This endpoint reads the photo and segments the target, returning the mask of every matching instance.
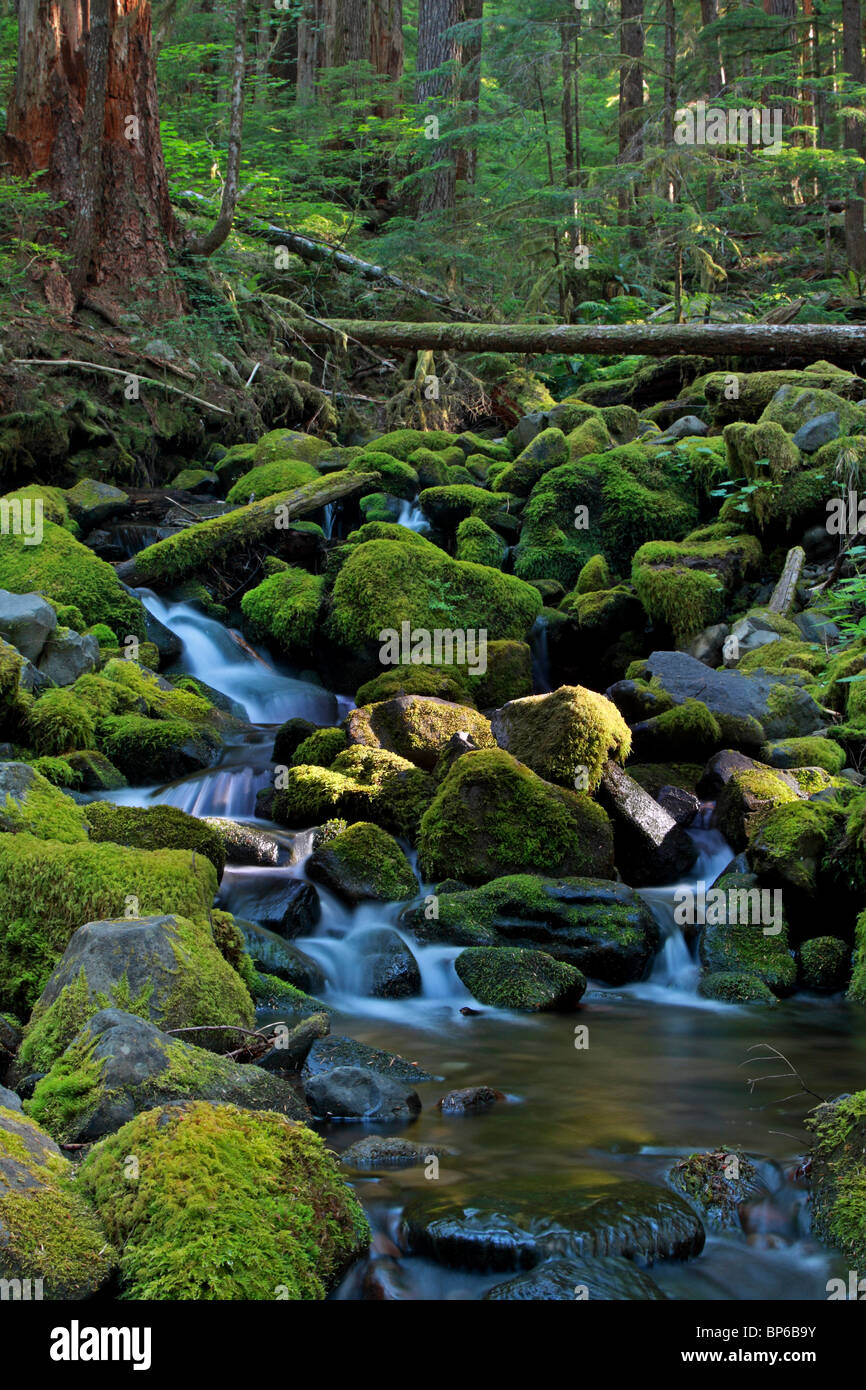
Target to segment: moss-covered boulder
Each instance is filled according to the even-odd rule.
[[[257,465],[240,476],[230,489],[227,499],[230,504],[241,505],[291,489],[316,479],[318,475],[317,469],[312,465],[297,459],[284,458]]]
[[[481,748],[497,746],[489,722],[483,715],[460,704],[450,703],[438,698],[412,694],[402,696],[351,711],[344,724],[351,743],[363,746],[386,749],[429,771],[433,770],[442,751],[452,736],[459,732],[467,732]]]
[[[741,1227],[739,1206],[750,1199],[755,1200],[764,1189],[758,1169],[749,1157],[741,1152],[719,1149],[705,1153],[694,1153],[678,1161],[668,1173],[668,1180],[673,1188],[694,1205],[707,1225],[717,1228],[739,1231]]]
[[[42,543],[38,545],[25,544],[26,536],[5,535],[0,550],[0,587],[17,594],[39,593],[59,603],[76,605],[87,624],[106,623],[120,636],[133,635],[145,638],[144,610],[140,601],[125,590],[111,566],[97,556],[62,527],[45,520]]]
[[[253,1110],[270,1110],[302,1120],[308,1117],[304,1104],[287,1081],[256,1065],[243,1065],[165,1033],[145,1019],[118,1009],[103,1009],[92,1017],[38,1083],[26,1111],[60,1142],[90,1143],[116,1130],[143,1111],[181,1101],[200,1100],[237,1104]]]
[[[311,766],[330,767],[338,755],[346,749],[348,740],[345,730],[337,727],[317,728],[298,744],[291,756],[290,763],[294,766],[307,765]]]
[[[851,947],[846,941],[834,936],[819,936],[803,942],[798,949],[800,987],[813,992],[830,993],[843,989],[849,977],[851,966]]]
[[[776,1002],[776,997],[768,987],[757,975],[734,970],[735,971],[717,971],[703,974],[698,983],[698,994],[702,997],[716,1002],[736,1004],[753,1003],[772,1004]]]
[[[757,572],[761,557],[760,545],[754,537],[734,534],[728,537],[707,540],[686,538],[683,542],[652,541],[640,547],[634,555],[632,570],[632,582],[649,618],[667,625],[680,645],[687,643],[698,631],[722,619],[725,595],[738,587],[744,579]]]
[[[0,763],[0,832],[11,833],[23,832],[40,839],[71,843],[83,842],[88,838],[88,825],[81,807],[32,767],[24,762]]]
[[[171,806],[136,807],[132,806],[117,806],[105,801],[91,802],[83,809],[92,842],[108,842],[150,850],[167,849],[189,850],[194,855],[201,854],[213,864],[219,880],[225,865],[225,851],[222,838],[213,828],[197,818]]]
[[[817,1107],[805,1120],[813,1135],[810,1176],[812,1227],[821,1240],[840,1249],[847,1256],[852,1268],[862,1270],[866,1256],[866,1110],[866,1090]]]
[[[699,957],[706,975],[737,974],[755,977],[777,996],[792,992],[796,982],[796,965],[788,941],[787,924],[782,916],[779,902],[766,890],[762,895],[754,875],[726,872],[713,887],[718,897],[708,901],[699,943]]]
[[[310,1300],[324,1298],[369,1243],[369,1228],[358,1201],[341,1178],[338,1163],[313,1131],[280,1115],[200,1102],[147,1111],[93,1149],[81,1169],[80,1181],[113,1241],[122,1249],[120,1271],[126,1298],[142,1299]],[[136,1179],[129,1180],[127,1155],[136,1157]]]
[[[799,799],[799,792],[789,779],[773,771],[756,766],[733,774],[722,789],[717,802],[714,816],[715,822],[731,846],[738,851],[746,848],[753,819],[758,813]]]
[[[402,849],[388,833],[375,824],[357,822],[318,847],[308,861],[307,870],[310,877],[326,886],[351,904],[366,900],[390,901],[408,898],[416,892],[417,885],[413,871]]]
[[[508,552],[508,543],[479,516],[468,516],[457,525],[455,557],[458,561],[480,564],[495,568],[501,567]]]
[[[32,1119],[0,1105],[0,1280],[22,1281],[19,1298],[79,1301],[93,1296],[106,1281],[116,1257],[99,1222],[74,1182],[74,1168],[51,1139]],[[11,1291],[4,1296],[17,1297]]]
[[[498,744],[545,779],[592,792],[598,788],[606,762],[611,759],[623,764],[631,748],[631,734],[617,707],[603,695],[580,686],[563,686],[554,692],[511,701],[491,715],[491,728]]]
[[[419,845],[422,873],[433,881],[450,877],[472,885],[516,872],[610,877],[613,865],[613,833],[605,812],[587,797],[545,781],[503,749],[471,751],[458,759],[440,785],[433,802],[422,818]]]
[[[848,992],[848,998],[857,1003],[866,1004],[866,909],[859,914],[856,922],[854,935],[855,945],[851,981]]]
[[[829,885],[829,876],[823,870],[829,854],[842,838],[846,817],[842,806],[832,801],[805,801],[782,795],[780,800],[774,793],[754,826],[748,827],[748,863],[764,884],[781,886],[789,896],[803,896],[813,903]]]
[[[40,1071],[51,1065],[90,1018],[102,1009],[116,1008],[137,1014],[168,1030],[197,1025],[215,1027],[215,1038],[202,1034],[202,1040],[220,1042],[219,1025],[251,1027],[254,1015],[250,992],[238,973],[221,954],[208,921],[194,921],[174,914],[87,922],[75,932],[34,1007],[20,1052],[19,1063]]]
[[[539,947],[549,955],[613,986],[642,979],[660,945],[659,928],[644,899],[625,885],[602,879],[569,877],[551,878],[527,874],[502,877],[478,888],[436,893],[431,903],[429,896],[405,908],[400,921],[422,940],[470,946],[510,945],[528,949]]]
[[[339,754],[328,769],[310,766],[294,766],[289,768],[273,799],[272,812],[275,821],[290,828],[304,828],[334,819],[372,821],[392,833],[416,842],[422,814],[431,803],[435,790],[433,777],[407,760],[383,749],[355,746]]]
[[[205,921],[217,888],[216,872],[208,859],[177,850],[142,851],[113,844],[65,843],[37,839],[28,833],[0,834],[0,1006],[25,1017],[74,932],[83,924],[130,913],[135,917],[166,912]]]
[[[498,493],[511,493],[520,496],[527,496],[537,481],[548,471],[567,462],[570,454],[570,442],[559,427],[542,430],[498,476],[494,484],[494,491]],[[598,442],[598,448],[585,447],[583,453],[596,453],[609,446],[610,438],[601,422],[593,414],[588,418],[593,422],[590,428],[594,430],[594,437]],[[585,443],[592,444],[588,438]]]
[[[244,595],[241,606],[248,632],[254,639],[268,641],[287,653],[311,651],[324,592],[324,578],[310,573],[302,568],[290,566],[271,575]]]
[[[575,1008],[586,988],[586,978],[574,967],[554,959],[543,951],[505,947],[471,947],[462,951],[455,961],[455,972],[476,1000],[490,1007],[532,1012],[551,1011],[567,1011]]]

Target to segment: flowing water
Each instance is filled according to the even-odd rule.
[[[403,934],[419,964],[423,988],[418,998],[386,1002],[363,995],[357,938],[370,927],[397,927],[400,905],[365,904],[352,910],[321,889],[322,917],[314,933],[296,943],[320,964],[328,982],[321,995],[336,1012],[332,1031],[405,1056],[442,1080],[417,1085],[424,1108],[405,1136],[448,1147],[438,1180],[463,1198],[483,1190],[491,1181],[596,1174],[645,1177],[659,1183],[676,1158],[695,1151],[739,1147],[761,1158],[764,1199],[747,1209],[745,1234],[710,1235],[698,1260],[656,1264],[652,1276],[671,1297],[694,1299],[824,1299],[826,1279],[845,1272],[842,1261],[810,1237],[805,1191],[792,1175],[809,1141],[802,1120],[815,1101],[785,1076],[749,1088],[749,1079],[785,1070],[778,1062],[760,1062],[753,1050],[769,1044],[783,1052],[813,1091],[827,1098],[863,1087],[866,1070],[864,1011],[839,998],[796,996],[771,1008],[729,1006],[699,999],[694,952],[673,919],[674,886],[640,890],[663,930],[663,944],[647,981],[621,988],[589,987],[578,1014],[526,1016],[487,1009],[462,1013],[471,999],[452,968],[458,947],[419,944]],[[335,724],[352,704],[303,674],[280,668],[240,636],[185,605],[170,605],[145,591],[147,609],[179,637],[184,647],[179,667],[242,706],[251,725],[227,748],[218,767],[166,787],[129,789],[108,799],[140,804],[169,803],[195,814],[255,820],[255,792],[270,780],[274,725],[298,714],[321,724]],[[424,1168],[413,1168],[356,1180],[374,1230],[372,1259],[347,1276],[337,1298],[471,1299],[502,1278],[446,1270],[425,1259],[401,1257],[397,1243],[399,1213],[408,1196],[427,1183]],[[221,893],[239,915],[249,917],[281,877],[302,877],[310,843],[263,821],[256,823],[294,846],[292,862],[280,868],[227,868]],[[435,1102],[447,1089],[486,1083],[506,1093],[509,1101],[472,1118],[443,1118]],[[731,857],[720,833],[699,824],[690,831],[700,853],[689,884],[713,881]],[[330,1146],[340,1150],[368,1132],[363,1124],[322,1126]],[[545,677],[543,636],[533,644],[538,676]],[[588,1047],[576,1046],[575,1023],[588,1026]]]

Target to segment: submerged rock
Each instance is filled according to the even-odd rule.
[[[360,992],[370,997],[396,999],[420,995],[422,986],[421,974],[416,959],[407,945],[392,927],[368,928],[352,935],[352,943],[358,954],[360,962]]]
[[[744,1202],[754,1197],[764,1189],[758,1170],[753,1162],[744,1153],[720,1149],[709,1153],[695,1153],[678,1161],[669,1172],[668,1179],[674,1189],[694,1204],[707,1224],[720,1228],[740,1230],[739,1206]]]
[[[494,1184],[461,1200],[448,1193],[425,1192],[412,1199],[403,1213],[402,1234],[412,1254],[424,1254],[452,1267],[494,1271],[528,1269],[551,1257],[623,1256],[651,1261],[664,1258],[685,1259],[700,1253],[706,1240],[702,1222],[683,1197],[637,1180],[611,1184],[607,1177],[580,1187],[572,1178],[536,1179],[524,1183]]]
[[[490,1109],[498,1103],[507,1100],[504,1093],[489,1086],[481,1085],[450,1091],[437,1102],[437,1108],[445,1115],[462,1115],[481,1112]]]
[[[449,1150],[443,1146],[412,1141],[397,1137],[368,1136],[351,1145],[341,1153],[340,1160],[344,1166],[360,1170],[402,1168],[426,1165],[431,1157],[439,1158],[448,1154]]]
[[[392,1122],[414,1118],[421,1109],[421,1102],[415,1091],[396,1079],[358,1067],[342,1066],[329,1071],[322,1071],[308,1078],[305,1084],[305,1097],[314,1116],[319,1119],[386,1121]]]
[[[483,1301],[656,1301],[665,1300],[666,1296],[651,1277],[629,1260],[615,1255],[601,1258],[586,1257],[575,1259],[551,1259],[488,1290],[483,1296]]]

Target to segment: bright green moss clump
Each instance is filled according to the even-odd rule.
[[[496,568],[500,567],[507,552],[507,546],[501,537],[478,516],[470,516],[461,521],[456,530],[456,560],[484,565]]]
[[[607,562],[603,555],[597,554],[590,558],[582,568],[578,576],[576,586],[576,594],[581,595],[601,590],[608,590],[611,586],[611,577]]]
[[[324,579],[298,567],[289,567],[270,576],[243,596],[241,606],[249,631],[254,638],[275,642],[286,651],[307,650],[312,646],[324,588]]]
[[[74,689],[63,688],[48,690],[30,706],[27,721],[33,743],[38,752],[44,754],[60,754],[76,748],[87,748],[93,746],[95,739],[95,726],[91,710],[84,701],[76,696]]]
[[[222,838],[214,829],[197,818],[171,806],[165,805],[147,807],[117,806],[105,801],[97,801],[87,805],[84,810],[92,841],[113,843],[151,850],[166,849],[188,850],[206,857],[213,865],[219,879],[225,866],[225,851]]]
[[[341,729],[335,727],[318,729],[299,744],[292,756],[291,762],[292,766],[316,766],[326,768],[330,767],[337,756],[346,749],[347,743],[346,733]]]
[[[35,769],[19,763],[3,765],[3,780],[6,791],[5,798],[0,792],[0,830],[8,832],[23,832],[42,840],[51,840],[70,844],[88,840],[88,827],[82,809],[70,797],[53,785]]]
[[[866,1163],[863,1158],[866,1147],[866,1090],[832,1103],[821,1105],[805,1121],[814,1134],[811,1177],[811,1207],[813,1227],[821,1239],[841,1249],[855,1268],[861,1268],[866,1258]]]
[[[404,694],[416,694],[427,695],[473,707],[474,702],[464,685],[466,677],[465,670],[453,666],[447,667],[420,665],[398,665],[385,670],[359,688],[356,695],[356,706],[361,706],[373,704]],[[488,645],[488,660],[491,651]]]
[[[315,480],[319,477],[317,470],[313,465],[294,459],[281,459],[272,462],[258,465],[241,476],[232,487],[227,496],[228,503],[241,505],[248,504],[251,499],[263,499]]]
[[[412,896],[417,890],[417,882],[404,853],[394,839],[377,825],[358,821],[336,835],[315,851],[310,864],[310,876],[327,884],[352,901],[371,898],[386,902],[403,900]]]
[[[277,1115],[200,1102],[146,1112],[94,1148],[81,1168],[80,1184],[94,1204],[110,1236],[122,1250],[120,1270],[126,1299],[310,1300],[324,1298],[369,1243],[369,1229],[359,1202],[340,1177],[337,1162],[312,1130]],[[138,1178],[130,1182],[124,1174],[127,1154],[138,1157]]]
[[[111,566],[78,541],[65,529],[46,520],[42,543],[34,546],[25,545],[23,536],[5,536],[0,551],[0,587],[18,594],[38,592],[61,603],[75,604],[88,624],[104,622],[119,634],[145,637],[142,603],[125,591]]]
[[[681,543],[650,542],[642,546],[633,557],[632,581],[648,616],[654,621],[666,623],[671,629],[677,642],[683,644],[705,627],[720,620],[723,615],[725,594],[756,568],[761,556],[760,546],[754,537],[735,536],[727,540],[695,541],[688,539]]]
[[[623,764],[631,748],[631,733],[617,707],[603,695],[580,686],[563,686],[553,693],[528,697],[511,702],[496,713],[494,730],[500,745],[545,779],[592,792],[598,788],[607,759]]]
[[[17,1112],[0,1107],[0,1278],[42,1280],[42,1298],[72,1300],[91,1296],[106,1279],[116,1256],[96,1218],[73,1181],[74,1168],[34,1121]]]
[[[383,749],[352,747],[339,754],[329,769],[310,766],[290,767],[285,776],[285,787],[278,788],[273,803],[273,816],[276,821],[291,828],[302,828],[336,819],[373,821],[391,832],[415,843],[422,814],[432,799],[435,787],[432,777],[409,761]]]
[[[766,745],[762,751],[762,760],[772,766],[780,768],[821,767],[833,775],[839,774],[845,763],[845,754],[842,748],[831,740],[820,736],[809,736],[775,741]]]
[[[463,950],[455,962],[456,973],[476,1000],[490,1007],[532,1012],[574,1009],[585,990],[587,980],[576,967],[554,959],[545,952],[507,947],[473,947]]]

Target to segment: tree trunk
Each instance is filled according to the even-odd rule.
[[[456,73],[460,60],[460,47],[448,31],[461,19],[461,0],[420,0],[419,10],[416,102],[426,108],[425,114],[435,115],[441,126],[447,110],[453,103],[456,89]],[[424,213],[454,208],[455,200],[456,167],[453,152],[439,149],[437,139],[432,139],[428,147],[436,167],[429,179],[420,200],[419,212]]]
[[[476,27],[463,43],[461,56],[460,95],[466,125],[472,127],[478,122],[481,82],[483,0],[462,0],[462,21],[475,21]],[[477,165],[477,148],[471,130],[468,139],[460,146],[457,156],[456,179],[470,185],[474,183]]]
[[[331,341],[334,332],[344,333],[362,344],[407,350],[496,351],[506,353],[574,353],[668,355],[679,353],[694,353],[709,357],[755,357],[761,359],[814,361],[822,358],[834,361],[844,359],[856,365],[866,359],[866,326],[829,325],[742,325],[738,324],[632,325],[572,325],[549,326],[510,324],[377,322],[339,319],[306,325],[303,337],[311,343]]]
[[[239,186],[244,104],[244,83],[246,63],[246,29],[248,0],[237,0],[235,16],[235,29],[227,167],[219,215],[212,229],[206,235],[191,238],[187,247],[189,254],[209,256],[225,242],[233,225],[239,190]]]
[[[619,95],[619,152],[618,161],[620,165],[639,165],[643,159],[643,67],[644,45],[643,0],[621,0],[620,12],[621,52]],[[619,225],[628,225],[629,211],[635,200],[633,191],[623,187],[619,194]]]
[[[304,10],[298,22],[298,48],[296,93],[299,104],[308,104],[312,101],[315,89],[316,75],[320,65],[319,58],[321,42],[321,31],[323,0],[304,0]]]
[[[370,58],[376,73],[397,83],[403,74],[404,54],[403,31],[403,11],[402,0],[372,0],[370,27]]]
[[[66,204],[59,216],[71,226],[80,218],[84,226],[72,234],[73,274],[79,294],[108,305],[127,302],[134,287],[147,279],[155,289],[160,310],[173,315],[181,312],[180,298],[168,270],[168,251],[177,232],[170,204],[160,137],[149,0],[114,0],[108,9],[87,0],[19,0],[18,68],[10,104],[2,154],[14,174],[26,176],[42,170],[52,191]]]
[[[850,82],[860,84],[864,83],[864,65],[860,0],[843,0],[843,56],[844,70]],[[845,214],[846,253],[850,266],[858,275],[866,272],[866,232],[864,228],[864,201],[862,196],[863,182],[862,175],[853,179],[855,196],[848,201]],[[855,120],[845,120],[845,146],[863,158],[866,153],[866,135],[862,124]]]

